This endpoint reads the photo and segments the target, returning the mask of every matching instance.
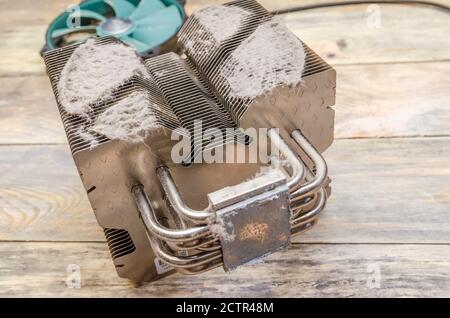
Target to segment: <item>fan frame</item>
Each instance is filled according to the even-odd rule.
[[[61,46],[57,44],[57,42],[52,36],[53,31],[59,29],[67,27],[67,19],[70,13],[66,12],[63,12],[50,23],[47,29],[45,37],[46,43],[41,51],[41,55],[46,52],[55,49],[61,48],[65,46],[73,44],[73,43]],[[176,37],[177,33],[176,33],[165,42],[144,52],[139,52],[136,48],[136,50],[142,57],[147,57],[172,51],[176,51]],[[84,0],[79,3],[79,6],[83,9],[91,10],[106,15],[110,13],[114,13],[110,5],[103,0]],[[167,6],[174,5],[177,7],[180,12],[183,23],[187,17],[184,7],[185,1],[183,0],[159,0]],[[143,0],[125,0],[136,6]],[[94,37],[100,37],[96,33]],[[104,7],[99,9],[99,6]],[[126,44],[131,46],[130,44],[124,43]],[[81,41],[88,40],[86,39]]]

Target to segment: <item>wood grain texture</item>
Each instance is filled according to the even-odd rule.
[[[450,166],[447,161],[450,156],[450,138],[415,138],[411,139],[361,140],[337,140],[325,155],[333,182],[333,194],[317,228],[295,239],[302,242],[335,243],[450,243],[450,220],[447,215],[450,208]],[[31,147],[5,146],[0,148],[0,240],[72,241],[103,241],[104,237],[94,218],[67,146],[37,146]]]
[[[400,5],[381,5],[371,9],[367,6],[353,6],[323,9],[316,11],[299,12],[286,15],[285,20],[289,28],[295,32],[299,37],[328,62],[333,65],[368,63],[390,63],[438,60],[448,60],[450,56],[450,37],[444,35],[450,33],[450,21],[448,12],[440,11],[428,8],[398,6]],[[380,21],[379,27],[373,27],[373,10],[379,13]]]
[[[196,276],[175,275],[153,283],[134,287],[127,281],[117,277],[105,243],[5,243],[0,245],[0,253],[2,257],[0,264],[0,296],[67,297],[160,297],[356,297],[450,297],[450,249],[446,246],[386,245],[294,245],[289,249],[268,257],[264,262],[251,266],[245,266],[232,273],[224,273],[221,268]],[[81,289],[67,288],[66,281],[70,277],[66,268],[71,264],[79,265],[81,277]],[[369,288],[375,271],[380,271],[380,288]]]
[[[69,151],[61,123],[39,51],[44,43],[44,34],[49,21],[75,1],[71,0],[0,0],[0,34],[2,41],[0,48],[0,296],[97,297],[308,297],[450,297],[450,164],[450,139],[449,135],[450,47],[450,20],[445,13],[427,8],[381,5],[381,28],[369,28],[367,22],[373,12],[366,5],[324,9],[292,14],[284,17],[289,27],[319,54],[336,67],[338,76],[336,120],[336,142],[325,154],[333,181],[333,194],[319,223],[314,229],[297,238],[291,248],[271,256],[262,263],[227,274],[220,269],[194,277],[175,275],[154,283],[137,287],[117,277],[102,232],[95,219]],[[270,10],[335,0],[260,0]],[[72,263],[81,267],[81,290],[66,287],[67,268]],[[209,4],[225,2],[218,0],[188,0],[188,13]],[[367,284],[374,270],[380,269],[381,285],[379,289],[370,289]],[[348,138],[407,137],[434,136],[430,138],[357,139]],[[437,1],[449,5],[450,0]]]
[[[338,8],[331,8],[291,14],[284,17],[289,27],[319,54],[333,64],[376,63],[384,62],[441,60],[450,58],[450,38],[446,35],[450,33],[450,20],[447,13],[427,8],[414,7],[407,10],[402,6],[394,5],[383,5],[381,11],[381,28],[371,28],[366,25],[369,14],[366,6],[353,6]],[[45,72],[39,53],[44,44],[44,36],[47,26],[57,15],[75,1],[69,0],[58,1],[48,0],[40,0],[38,7],[33,0],[20,0],[14,1],[0,0],[0,10],[5,18],[0,21],[0,35],[4,44],[0,47],[0,76],[16,76],[20,74],[41,74]],[[295,6],[301,3],[292,0],[274,1],[266,0],[260,2],[270,10]],[[187,11],[191,12],[210,3],[219,3],[224,1],[193,1],[188,1]],[[310,4],[322,1],[302,1],[301,4]],[[450,3],[446,0],[442,3]]]
[[[103,232],[97,225],[83,186],[75,168],[68,146],[48,146],[42,147],[37,146],[33,147],[0,147],[0,240],[80,240],[84,241],[95,240],[104,240]]]
[[[450,135],[450,123],[449,100],[446,93],[450,91],[450,62],[421,63],[337,66],[338,82],[336,112],[335,138],[425,136]],[[67,142],[47,76],[20,76],[18,77],[0,77],[0,144],[61,143]]]
[[[335,131],[335,138],[398,137],[450,135],[450,106],[448,94],[450,90],[450,62],[436,62],[434,63],[418,63],[340,66],[336,67],[338,76],[337,83],[338,87],[337,92]]]
[[[337,140],[325,155],[329,167],[329,174],[332,179],[332,195],[317,228],[298,238],[302,241],[354,243],[372,242],[385,243],[450,243],[450,163],[450,138],[421,138],[403,139]]]
[[[44,76],[21,76],[17,77],[0,77],[0,144],[63,143],[67,143],[67,139],[63,129],[62,123],[48,77]]]

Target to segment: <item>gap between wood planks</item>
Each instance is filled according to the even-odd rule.
[[[362,245],[378,245],[382,246],[386,245],[405,246],[445,246],[450,245],[450,243],[426,243],[428,242],[423,243],[417,242],[413,243],[407,242],[292,242],[289,244],[293,246],[314,245],[334,245],[338,246],[343,245],[351,245],[355,246]],[[65,241],[59,240],[54,241],[48,240],[3,240],[0,239],[0,243],[9,243],[13,244],[17,243],[38,244],[48,243],[51,244],[102,244],[107,244],[106,240],[89,241],[85,241],[67,240]]]
[[[450,134],[444,134],[440,135],[418,135],[396,136],[379,136],[357,137],[335,137],[334,140],[368,140],[381,139],[385,140],[394,139],[406,139],[429,138],[443,138],[450,137]],[[69,143],[11,143],[13,144],[0,143],[0,147],[23,147],[46,146],[65,146],[69,147]]]

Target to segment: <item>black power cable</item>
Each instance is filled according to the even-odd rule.
[[[301,6],[283,9],[273,11],[272,13],[276,15],[286,14],[290,13],[323,8],[332,7],[353,5],[374,4],[391,4],[412,5],[416,5],[433,7],[438,9],[443,10],[450,12],[450,7],[443,4],[438,3],[429,1],[397,0],[383,0],[367,1],[362,0],[358,1],[343,1],[327,3],[321,3],[310,5]]]

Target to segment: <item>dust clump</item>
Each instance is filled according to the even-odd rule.
[[[133,48],[127,46],[120,43],[116,43],[103,45],[97,45],[94,39],[90,39],[85,43],[79,46],[73,53],[61,73],[57,89],[60,103],[69,114],[76,115],[85,115],[90,109],[90,104],[107,99],[111,94],[113,90],[135,75],[139,75],[148,76],[145,67]]]
[[[221,69],[221,75],[226,78],[230,87],[230,93],[233,97],[242,98],[254,98],[263,94],[276,86],[284,84],[287,85],[300,83],[305,63],[305,54],[302,42],[283,24],[279,21],[271,20],[260,25],[249,38],[241,43]]]
[[[77,130],[75,134],[81,139],[89,143],[90,149],[93,149],[98,146],[99,142],[94,134],[86,129],[86,126],[80,126]]]
[[[216,42],[220,43],[227,39],[238,32],[243,20],[251,14],[249,12],[241,8],[233,6],[216,5],[210,6],[195,12],[194,16],[198,18],[199,22],[211,33]]]
[[[234,232],[234,226],[231,221],[230,223],[229,221],[227,225],[221,216],[217,216],[214,223],[209,224],[209,227],[212,233],[217,236],[222,240],[227,243],[232,242],[235,240],[236,236]],[[232,231],[230,234],[228,230],[227,231],[227,226]]]
[[[90,128],[90,131],[103,135],[112,140],[122,140],[134,143],[144,141],[150,131],[158,127],[158,123],[151,104],[146,94],[142,92],[135,92],[121,100],[98,116]]]

